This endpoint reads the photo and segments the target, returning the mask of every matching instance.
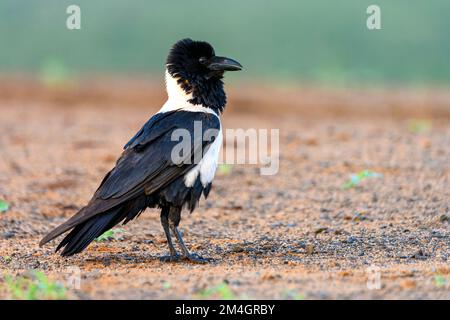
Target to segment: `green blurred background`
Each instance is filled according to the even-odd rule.
[[[184,37],[209,41],[215,46],[217,53],[235,58],[243,64],[246,72],[242,76],[260,81],[301,81],[332,84],[371,84],[446,85],[450,83],[450,0],[283,0],[279,1],[253,0],[204,1],[198,0],[181,1],[107,0],[0,0],[0,73],[57,73],[76,76],[91,73],[162,74],[166,55],[171,44]],[[366,28],[366,9],[371,3],[381,6],[382,30],[370,31]],[[81,6],[81,30],[67,30],[66,25],[66,9],[71,3]]]

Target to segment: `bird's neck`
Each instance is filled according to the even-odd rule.
[[[180,107],[188,105],[195,105],[209,108],[217,114],[221,113],[225,107],[226,103],[226,96],[223,87],[223,82],[219,79],[215,81],[205,81],[201,83],[192,83],[186,80],[174,77],[166,70],[165,78],[168,97],[168,101],[172,105],[180,105]]]

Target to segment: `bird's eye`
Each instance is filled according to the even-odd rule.
[[[205,57],[200,57],[199,59],[199,63],[203,65],[206,64],[207,60]]]

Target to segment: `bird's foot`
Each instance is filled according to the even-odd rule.
[[[170,254],[172,255],[168,255],[160,257],[160,261],[163,262],[177,262],[181,261],[184,257],[178,254]]]
[[[184,256],[184,259],[189,261],[190,262],[200,264],[204,264],[214,262],[214,259],[212,258],[206,258],[202,257],[197,254],[193,253],[189,253],[189,254]]]

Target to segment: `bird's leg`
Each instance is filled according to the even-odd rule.
[[[181,208],[170,207],[169,216],[169,225],[174,235],[175,235],[179,245],[183,252],[184,258],[192,262],[197,263],[205,263],[210,262],[213,260],[209,258],[204,258],[194,253],[190,253],[183,241],[180,231],[178,229],[178,225],[180,221],[181,215]]]
[[[170,252],[170,255],[161,257],[160,260],[164,262],[179,261],[180,257],[174,247],[170,233],[169,226],[168,215],[168,211],[164,207],[161,212],[160,219],[161,217],[161,223],[163,227],[167,240]]]

